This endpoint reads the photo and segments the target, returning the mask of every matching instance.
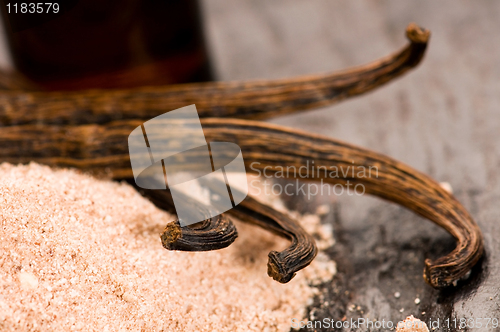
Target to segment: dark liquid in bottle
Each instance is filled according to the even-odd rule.
[[[71,90],[93,88],[124,88],[148,85],[158,85],[213,80],[208,56],[202,32],[198,0],[96,0],[60,1],[58,14],[14,13],[12,5],[8,14],[7,4],[16,1],[1,0],[4,22],[8,35],[9,46],[16,69],[43,88],[51,90]]]

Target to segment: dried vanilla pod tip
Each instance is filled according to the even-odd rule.
[[[248,196],[244,201],[228,212],[229,214],[234,216],[245,222],[254,224],[272,232],[291,241],[290,246],[280,252],[274,250],[269,253],[268,268],[268,275],[280,283],[286,283],[290,281],[298,271],[309,265],[316,256],[318,251],[313,237],[305,231],[297,221]]]
[[[237,230],[233,223],[224,215],[220,215],[189,226],[181,227],[178,221],[174,221],[166,225],[164,232],[160,235],[163,247],[169,250],[194,251],[208,251],[222,249],[232,244],[237,237]]]
[[[162,245],[169,250],[196,251],[207,251],[221,249],[226,247],[233,243],[238,236],[236,228],[226,215],[220,215],[212,218],[208,218],[201,222],[189,226],[181,227],[178,220],[170,222],[167,224],[161,236]],[[150,190],[137,187],[133,181],[128,181],[133,186],[145,197],[158,207],[171,213],[175,213],[174,205],[171,194],[169,190]],[[206,206],[195,201],[187,195],[183,199],[194,208],[192,209],[197,209],[203,214],[208,214]]]
[[[304,230],[298,222],[292,218],[258,201],[250,196],[247,196],[244,200],[226,213],[235,217],[244,222],[256,225],[277,235],[287,239],[291,242],[290,246],[280,252],[276,251],[271,251],[268,256],[268,275],[280,283],[287,283],[295,276],[296,272],[308,266],[316,256],[318,251],[314,238]],[[223,192],[217,192],[222,186],[210,185],[209,183],[217,180],[200,180],[202,185],[209,184],[208,186],[216,191],[216,193],[223,194]],[[237,189],[233,187],[231,190],[233,194]]]
[[[171,110],[195,103],[200,117],[227,117],[253,119],[264,119],[330,105],[350,97],[356,96],[372,90],[398,77],[419,64],[425,53],[430,32],[412,23],[405,30],[410,43],[400,51],[365,65],[333,73],[302,76],[287,79],[238,82],[217,82],[182,84],[159,87],[145,87],[121,90],[89,90],[73,92],[53,92],[3,91],[0,100],[0,126],[8,126],[26,124],[79,125],[84,124],[101,124],[117,120],[138,119],[147,120]]]

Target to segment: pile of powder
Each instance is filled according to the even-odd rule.
[[[267,253],[272,250],[281,250],[287,246],[288,242],[257,228],[237,222],[239,237],[234,244],[225,249],[211,252],[174,252],[163,249],[159,235],[173,216],[157,208],[127,184],[97,179],[73,170],[62,169],[58,170],[32,163],[24,166],[0,165],[0,215],[1,221],[0,244],[0,330],[5,331],[120,331],[131,330],[156,331],[289,331],[292,317],[301,320],[305,317],[305,308],[318,290],[308,285],[319,278],[315,270],[321,270],[320,280],[328,280],[336,272],[332,261],[315,262],[287,284],[280,284],[267,276]],[[319,218],[308,217],[308,230],[314,225],[320,230]],[[327,269],[319,268],[316,264],[324,264]]]

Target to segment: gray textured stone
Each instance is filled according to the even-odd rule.
[[[322,289],[328,305],[318,298],[312,309],[317,319],[328,317],[334,319],[365,317],[398,321],[411,314],[424,320],[454,318],[499,318],[500,225],[499,221],[500,176],[500,2],[492,0],[470,1],[392,1],[276,0],[206,0],[204,4],[207,31],[219,78],[225,80],[289,77],[295,75],[337,70],[364,63],[392,52],[405,45],[404,30],[408,22],[414,22],[433,31],[428,52],[420,67],[397,81],[364,96],[308,113],[275,119],[271,122],[323,134],[381,152],[404,162],[440,181],[449,182],[458,198],[477,220],[485,235],[487,255],[467,282],[453,289],[439,292],[426,285],[422,278],[423,260],[451,250],[455,242],[444,231],[404,209],[371,197],[340,197],[325,220],[334,223],[337,245],[329,252],[338,264],[339,272],[334,281]],[[398,300],[394,296],[395,291],[402,293]],[[493,331],[491,327],[475,330]],[[417,297],[421,300],[421,304],[414,304]],[[354,311],[347,309],[354,304]]]

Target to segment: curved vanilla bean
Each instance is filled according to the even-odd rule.
[[[291,241],[290,246],[280,252],[272,250],[268,255],[268,275],[280,283],[287,283],[294,277],[297,272],[310,264],[317,254],[317,249],[314,238],[305,231],[297,221],[261,203],[249,196],[234,208],[228,211],[228,214],[232,215],[245,222],[251,223],[274,233]]]
[[[163,246],[169,250],[196,251],[206,251],[224,248],[231,244],[237,238],[237,231],[231,221],[227,218],[226,214],[236,217],[242,221],[259,226],[291,241],[291,245],[281,252],[273,251],[269,252],[268,275],[280,283],[287,283],[295,276],[296,272],[310,264],[317,254],[317,248],[313,237],[304,230],[297,221],[267,206],[248,196],[239,204],[225,214],[209,219],[209,209],[199,202],[195,201],[189,197],[178,192],[177,195],[183,195],[182,203],[202,211],[206,210],[207,219],[200,223],[186,227],[181,227],[178,221],[171,222],[166,227],[161,236]],[[169,190],[149,190],[138,187],[132,179],[127,181],[158,207],[175,214],[172,196]],[[226,186],[211,185],[215,180],[198,179],[202,185],[207,185],[215,192],[225,196],[227,192],[220,191]],[[236,188],[231,188],[232,194],[235,195]]]
[[[208,251],[221,249],[226,247],[233,243],[237,236],[237,232],[233,223],[224,215],[219,215],[215,217],[207,219],[199,223],[189,226],[181,227],[178,220],[172,222],[166,225],[165,229],[161,236],[162,246],[169,250],[194,251]],[[199,204],[192,207],[199,209]]]
[[[240,146],[248,171],[259,172],[265,169],[270,173],[281,170],[285,167],[295,166],[297,170],[301,167],[307,167],[309,180],[318,181],[322,180],[326,183],[334,184],[339,183],[345,185],[350,181],[354,185],[362,185],[365,192],[399,204],[432,221],[450,233],[457,241],[456,247],[451,253],[434,261],[425,260],[424,278],[433,287],[442,288],[450,285],[463,276],[477,263],[484,251],[482,234],[478,226],[462,205],[436,182],[427,176],[398,161],[375,152],[331,139],[277,126],[250,121],[207,119],[202,124],[208,141],[232,141]],[[332,177],[323,172],[324,167],[331,171],[331,166],[341,167],[345,169],[356,167],[375,172],[371,176],[358,172],[337,173],[337,177]],[[302,174],[288,174],[288,178],[300,178]]]
[[[208,208],[199,202],[195,201],[188,196],[184,196],[183,201],[207,216],[208,218],[199,223],[182,227],[177,219],[167,224],[164,231],[161,235],[162,245],[169,250],[194,251],[210,251],[225,248],[234,242],[238,235],[236,228],[232,222],[225,215],[221,215],[211,218]],[[169,190],[152,190],[140,188],[130,179],[129,184],[133,186],[137,191],[147,198],[158,207],[171,213],[175,214],[175,210],[172,197]],[[176,195],[181,196],[182,192]]]
[[[244,222],[253,224],[272,232],[291,241],[291,243],[287,248],[280,252],[276,251],[271,251],[268,255],[268,275],[280,283],[287,283],[295,276],[296,272],[308,266],[317,255],[317,249],[314,238],[304,230],[300,224],[295,220],[280,212],[279,212],[249,196],[247,196],[244,200],[227,212],[227,214],[231,215]],[[199,179],[202,185],[215,180],[207,180]],[[214,190],[221,186],[207,185]],[[237,189],[233,187],[231,190],[233,194]],[[219,192],[220,194],[225,195],[225,192]]]
[[[241,148],[248,172],[259,172],[265,168],[268,173],[278,171],[280,167],[294,167],[298,169],[303,166],[312,167],[309,161],[313,160],[317,175],[309,180],[333,184],[361,184],[366,192],[399,204],[432,221],[446,230],[457,240],[457,246],[451,253],[434,261],[426,260],[424,274],[426,281],[435,288],[446,287],[466,274],[483,254],[483,239],[480,229],[462,205],[449,193],[444,190],[434,180],[404,164],[378,153],[329,138],[273,125],[246,120],[212,118],[201,120],[207,141],[234,142]],[[31,160],[58,166],[71,166],[93,171],[106,168],[116,177],[132,177],[127,145],[127,137],[132,130],[140,125],[141,121],[124,121],[103,125],[97,125],[58,127],[29,125],[3,128],[0,132],[0,160],[15,162],[27,162]],[[376,176],[362,177],[357,172],[345,174],[338,172],[338,177],[332,177],[320,171],[322,167],[360,167],[377,171]],[[148,137],[157,133],[148,132]],[[300,176],[288,174],[291,178]]]
[[[336,73],[277,80],[241,82],[220,82],[176,85],[160,87],[148,87],[124,90],[93,90],[74,92],[37,92],[1,91],[0,96],[0,126],[27,124],[77,124],[104,123],[116,120],[139,119],[147,120],[168,111],[195,103],[200,117],[227,117],[257,119],[263,119],[329,105],[350,97],[357,96],[380,86],[398,77],[417,65],[424,55],[430,33],[414,24],[410,24],[407,29],[407,34],[410,44],[397,53],[365,65]]]

